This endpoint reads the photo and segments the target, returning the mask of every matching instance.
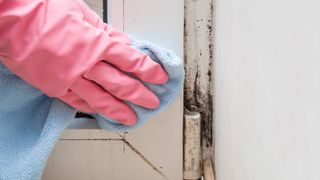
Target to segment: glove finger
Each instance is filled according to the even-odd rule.
[[[115,68],[109,64],[104,62],[100,62],[94,66],[91,70],[84,75],[84,77],[90,80],[94,81],[101,86],[107,91],[118,98],[127,101],[129,101],[137,105],[142,106],[146,108],[154,109],[158,107],[160,103],[160,101],[156,95],[139,81],[129,76],[123,72]]]
[[[108,47],[105,51],[104,56],[105,61],[126,72],[130,72],[137,77],[146,82],[154,84],[165,84],[168,80],[168,76],[164,69],[163,69],[161,65],[152,60],[149,56],[145,54],[140,52],[134,48],[114,40],[110,39],[108,42]]]
[[[72,107],[82,112],[91,113],[95,113],[95,110],[94,110],[82,99],[76,94],[74,92],[70,91],[65,94],[65,95],[58,97],[61,100]]]
[[[93,109],[98,113],[104,116],[118,121],[123,124],[128,125],[132,125],[136,123],[137,118],[135,113],[128,105],[116,98],[93,82],[81,77],[69,88],[74,92],[80,97],[86,101],[92,109]]]
[[[105,31],[109,34],[109,37],[116,41],[118,41],[130,46],[132,43],[131,39],[124,33],[110,26],[107,27],[109,28]]]
[[[155,84],[162,84],[167,82],[168,78],[167,74],[158,63],[154,62],[150,57],[127,45],[131,45],[131,41],[126,34],[116,30],[104,23],[100,17],[94,12],[91,9],[83,0],[77,0],[79,6],[84,15],[84,20],[94,27],[98,29],[103,29],[106,34],[111,39],[106,39],[106,41],[111,41],[107,43],[106,42],[105,59],[109,62],[114,65],[118,68],[124,71],[132,73],[138,77],[143,81]]]
[[[117,41],[119,41],[125,44],[130,45],[131,45],[131,41],[129,37],[124,33],[120,31],[115,29],[103,22],[102,18],[91,9],[84,1],[80,0],[76,1],[78,2],[80,8],[83,13],[84,17],[85,18],[83,19],[96,28],[103,30],[109,35],[109,37]]]

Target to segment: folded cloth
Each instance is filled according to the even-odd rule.
[[[28,84],[10,72],[0,63],[0,100],[1,104],[0,109],[0,180],[33,180],[40,179],[41,173],[48,157],[48,156],[59,136],[72,120],[77,110],[75,110],[56,99],[50,98]]]
[[[0,180],[35,180],[40,179],[46,162],[55,144],[64,130],[73,122],[77,119],[75,118],[76,110],[57,99],[48,97],[13,74],[0,63],[0,101],[2,104],[0,107]],[[146,109],[127,102],[137,113],[138,117],[137,124],[130,126],[126,126],[98,114],[92,114],[97,120],[100,127],[106,130],[113,131],[127,131],[140,126],[146,122],[152,115],[165,109],[171,103],[181,90],[184,78],[183,63],[172,51],[159,47],[149,42],[134,40],[134,47],[150,55],[156,61],[163,65],[169,76],[169,80],[166,84],[160,85],[144,84],[157,94],[161,102],[160,106],[154,110]]]

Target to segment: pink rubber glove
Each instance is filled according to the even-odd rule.
[[[135,124],[137,118],[135,113],[124,101],[128,101],[147,108],[157,108],[160,102],[156,95],[139,81],[127,75],[128,72],[145,82],[156,84],[165,83],[169,78],[160,65],[156,63],[146,55],[139,52],[130,46],[130,40],[126,35],[109,27],[81,0],[0,0],[0,58],[2,63],[14,73],[49,96],[59,98],[71,106],[81,111],[91,113],[99,113],[127,125]]]

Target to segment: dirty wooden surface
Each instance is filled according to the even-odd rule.
[[[185,61],[186,77],[184,93],[184,105],[187,110],[201,113],[202,127],[202,145],[204,152],[204,156],[212,156],[212,145],[213,139],[212,134],[213,125],[212,127],[213,117],[212,115],[213,111],[213,79],[212,81],[213,69],[213,0],[185,0]]]
[[[184,115],[185,119],[184,132],[184,179],[192,180],[199,179],[200,179],[202,173],[201,162],[202,159],[201,154],[201,133],[200,128],[201,120],[200,113],[196,112],[194,113],[189,113]]]

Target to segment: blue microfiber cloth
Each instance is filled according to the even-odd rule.
[[[28,84],[5,68],[1,63],[0,66],[0,102],[2,102],[0,109],[0,180],[35,180],[40,179],[46,162],[55,144],[67,126],[76,121],[75,115],[77,111],[59,100],[54,98],[50,98]],[[169,81],[163,85],[157,85],[145,84],[157,94],[160,99],[161,103],[159,108],[155,110],[148,110],[128,103],[137,113],[138,117],[138,121],[136,125],[132,126],[125,126],[111,119],[103,117],[98,114],[92,114],[97,120],[100,127],[106,130],[113,131],[127,131],[140,126],[146,122],[151,116],[167,107],[180,92],[182,87],[184,78],[183,63],[173,52],[148,42],[134,40],[134,47],[148,54],[165,68],[169,76]]]

